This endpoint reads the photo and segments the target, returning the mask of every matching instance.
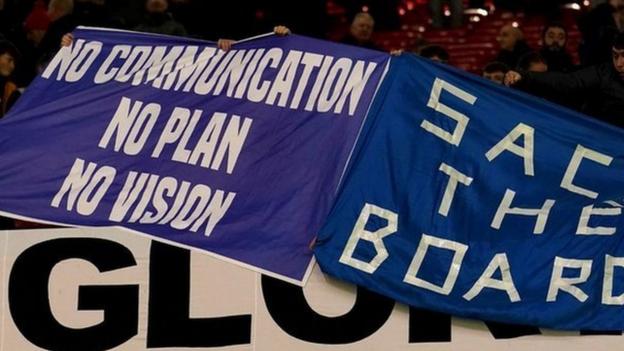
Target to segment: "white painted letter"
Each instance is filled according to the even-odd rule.
[[[503,220],[506,214],[514,214],[526,216],[537,216],[537,218],[533,233],[536,234],[542,234],[548,218],[550,210],[554,204],[556,200],[546,200],[541,208],[537,209],[517,208],[512,208],[511,204],[515,196],[515,192],[507,188],[504,197],[499,206],[491,225],[491,227],[498,230],[501,226]]]
[[[606,166],[609,166],[613,159],[612,157],[584,147],[581,145],[577,145],[575,152],[568,166],[561,183],[561,187],[575,193],[586,196],[595,200],[598,196],[598,193],[573,184],[573,181],[583,159],[586,158]]]
[[[415,255],[404,277],[403,282],[416,286],[444,295],[449,295],[451,292],[457,279],[465,253],[468,249],[468,246],[461,243],[431,236],[423,233]],[[453,258],[449,266],[449,270],[442,287],[417,277],[418,272],[425,258],[429,246],[432,246],[447,250],[454,251]]]
[[[397,230],[398,215],[393,212],[371,204],[366,203],[363,208],[356,222],[352,232],[340,258],[338,261],[344,264],[371,274],[382,264],[389,255],[383,242],[383,238],[396,232]],[[353,257],[354,252],[360,240],[370,241],[374,246],[376,253],[375,257],[368,263]],[[387,226],[379,229],[374,232],[367,231],[365,227],[372,213],[377,216],[387,220]]]
[[[449,178],[438,213],[443,216],[447,217],[451,206],[458,183],[461,183],[469,187],[473,180],[473,178],[467,176],[450,166],[443,162],[438,169],[449,176]]]
[[[573,296],[581,302],[587,301],[588,296],[582,290],[574,285],[586,282],[591,272],[592,260],[582,260],[561,258],[557,256],[555,260],[550,283],[547,298],[547,302],[553,302],[557,300],[557,295],[559,290],[565,291]],[[563,278],[563,272],[564,268],[580,269],[580,273],[578,277],[574,278]]]
[[[589,221],[592,215],[611,216],[616,216],[622,214],[622,208],[594,208],[592,204],[583,208],[579,221],[576,233],[578,235],[613,235],[616,231],[616,227],[589,227]]]
[[[534,147],[534,129],[526,124],[520,123],[511,131],[498,143],[486,153],[486,157],[490,162],[497,157],[504,151],[506,150],[524,159],[524,174],[530,176],[534,176],[534,167],[533,163]],[[525,146],[521,147],[514,142],[522,136],[524,141],[523,143]]]
[[[498,290],[506,291],[511,302],[517,302],[521,300],[518,292],[514,284],[510,271],[510,266],[507,257],[505,253],[500,253],[495,255],[481,276],[473,286],[463,297],[465,299],[469,301],[476,297],[481,292],[483,288],[490,288]],[[498,269],[501,271],[501,280],[491,278]]]
[[[615,267],[624,267],[624,257],[614,257],[606,254],[605,259],[605,269],[603,278],[603,282],[602,303],[608,305],[624,305],[624,293],[617,296],[613,296],[613,286],[614,274]]]
[[[423,120],[421,127],[431,133],[451,144],[457,146],[459,145],[469,121],[469,118],[465,115],[440,102],[440,96],[443,90],[447,91],[458,98],[473,106],[477,98],[470,94],[443,80],[436,78],[433,85],[429,101],[427,106],[449,117],[457,122],[456,126],[452,134],[427,120]]]

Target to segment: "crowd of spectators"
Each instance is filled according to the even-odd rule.
[[[533,13],[538,12],[548,21],[543,29],[539,48],[531,48],[525,40],[521,27],[518,22],[510,21],[501,27],[497,39],[499,50],[494,60],[483,67],[481,76],[496,83],[503,84],[582,112],[618,127],[624,127],[624,0],[594,1],[592,9],[578,17],[577,24],[582,36],[579,54],[580,62],[575,63],[567,47],[568,32],[566,26],[556,20],[561,18],[560,8],[563,1],[493,1],[501,10],[509,13],[511,18],[515,12]],[[449,9],[460,8],[462,1],[449,0]],[[439,11],[441,1],[431,1],[432,11]],[[484,7],[484,1],[470,1],[471,6]],[[449,26],[454,27],[459,25],[451,14]],[[432,58],[423,48],[419,52],[421,56]],[[434,26],[443,26],[436,22],[437,15],[433,15]],[[444,48],[437,47],[438,52]]]
[[[192,0],[0,0],[0,119],[4,116],[32,80],[58,50],[62,37],[80,25],[128,29],[145,32],[184,36],[214,40],[218,38],[238,38],[266,32],[276,24],[284,24],[298,33],[320,37],[325,35],[326,1],[295,2],[282,0],[260,1],[251,7],[245,2],[224,2],[217,6],[208,1]],[[502,25],[496,39],[499,45],[498,53],[482,70],[482,76],[486,79],[521,90],[580,111],[617,126],[624,127],[624,6],[624,0],[594,1],[593,9],[578,17],[577,24],[582,36],[579,53],[580,62],[574,62],[567,47],[568,28],[559,22],[561,1],[515,0],[495,0],[486,2],[504,13],[502,18],[512,18],[518,13],[539,13],[548,20],[542,31],[541,47],[530,47],[525,40],[521,25],[514,21]],[[380,50],[374,40],[376,20],[370,12],[353,12],[348,32],[340,41],[346,44]],[[430,0],[431,31],[443,27],[464,27],[464,2],[459,0]],[[444,46],[422,42],[407,53],[396,51],[392,54],[415,54],[443,64],[449,64],[450,58]],[[387,2],[370,0],[373,8],[381,9],[383,5],[396,6],[397,0]],[[361,3],[356,0],[334,0],[354,6],[361,9]],[[485,1],[471,0],[468,5],[480,8],[486,5]],[[228,49],[234,40],[220,40],[220,47]],[[381,24],[388,26],[388,17]],[[443,8],[451,12],[444,15]]]

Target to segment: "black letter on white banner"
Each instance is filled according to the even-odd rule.
[[[193,319],[189,317],[190,295],[190,251],[178,248],[154,241],[151,245],[150,266],[149,319],[148,325],[147,344],[148,348],[175,347],[216,347],[243,344],[249,344],[251,340],[251,315],[242,315],[212,318]],[[202,277],[198,279],[211,279],[211,277]]]
[[[80,286],[78,296],[78,310],[104,310],[104,321],[97,325],[81,329],[68,328],[60,324],[54,317],[51,311],[48,290],[50,272],[57,264],[67,259],[83,259],[94,265],[102,273],[136,265],[133,255],[127,248],[118,243],[108,240],[92,238],[64,238],[39,243],[25,250],[15,261],[9,280],[9,308],[15,324],[26,339],[43,349],[72,351],[101,350],[113,348],[122,344],[137,334],[139,289],[138,285]]]
[[[370,336],[383,326],[391,314],[394,307],[394,301],[362,288],[358,287],[356,300],[354,306],[347,314],[337,317],[327,317],[319,314],[310,307],[303,293],[303,289],[297,286],[266,276],[262,276],[262,288],[266,306],[273,319],[285,332],[294,337],[309,342],[325,344],[344,344],[356,342]]]

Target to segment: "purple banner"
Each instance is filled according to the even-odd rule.
[[[118,226],[182,246],[196,248],[295,283],[304,281],[312,259],[310,245],[332,205],[338,185],[372,99],[387,66],[388,54],[297,36],[266,36],[237,43],[228,53],[217,49],[213,43],[182,38],[89,28],[76,29],[73,46],[63,48],[21,98],[8,116],[0,121],[0,211],[14,217],[54,223],[85,226]]]

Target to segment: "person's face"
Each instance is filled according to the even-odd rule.
[[[494,72],[485,72],[483,73],[483,77],[489,80],[498,84],[503,84],[505,73],[501,71],[496,71]]]
[[[531,72],[546,72],[548,69],[548,67],[546,63],[542,62],[532,62],[529,66],[528,71]]]
[[[559,51],[563,49],[566,43],[566,33],[563,28],[553,27],[549,27],[544,36],[544,46],[551,50],[555,51]]]
[[[146,5],[146,10],[150,13],[162,13],[166,12],[168,8],[168,4],[167,0],[147,0]]]
[[[5,54],[0,55],[0,76],[4,77],[8,77],[12,74],[15,69],[15,62],[14,58],[11,54],[7,53],[3,53]]]
[[[499,33],[497,40],[502,50],[507,50],[512,51],[514,48],[518,39],[518,34],[516,29],[511,26],[504,26]]]
[[[613,63],[614,67],[619,74],[622,79],[624,79],[624,49],[618,49],[614,48],[612,49],[612,53]]]
[[[373,33],[374,23],[371,17],[365,16],[357,16],[354,20],[351,26],[351,32],[354,38],[360,42],[364,42],[369,41]]]

